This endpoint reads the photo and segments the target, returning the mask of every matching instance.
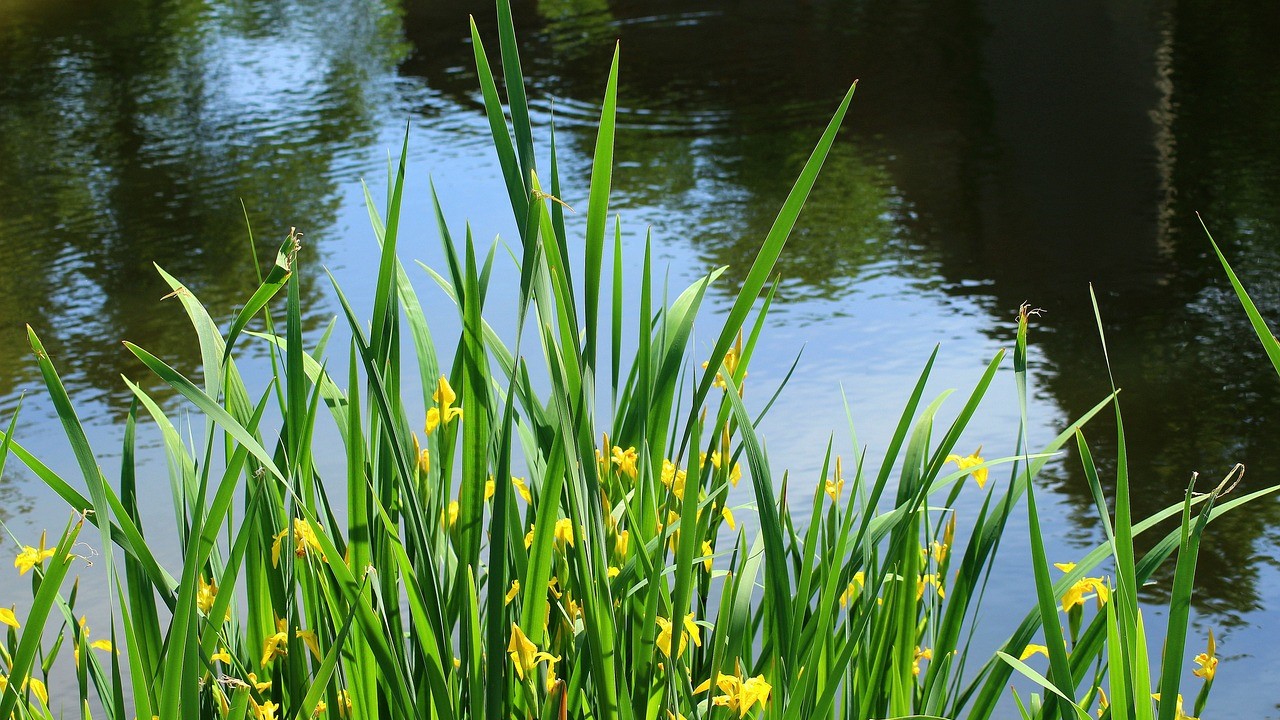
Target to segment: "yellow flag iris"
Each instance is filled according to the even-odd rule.
[[[433,395],[433,399],[439,407],[428,409],[424,431],[429,435],[442,424],[446,425],[455,419],[462,419],[464,410],[460,407],[454,407],[453,403],[457,401],[457,396],[445,376],[441,375],[437,383],[437,388]]]
[[[946,462],[955,462],[961,471],[965,471],[985,463],[985,460],[980,456],[981,446],[971,454],[963,457],[955,454],[948,455]],[[983,488],[988,479],[988,468],[983,467],[971,470],[970,474],[977,483],[980,489]]]
[[[553,663],[558,661],[559,657],[553,656],[546,652],[538,651],[536,645],[530,641],[517,624],[513,623],[508,651],[518,677],[523,681],[527,673],[531,673],[535,670],[538,663],[545,660]]]

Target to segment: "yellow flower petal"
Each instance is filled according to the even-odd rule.
[[[918,645],[915,649],[912,670],[913,676],[918,676],[921,671],[920,662],[923,660],[931,660],[933,656],[932,650],[928,648],[921,649]]]
[[[45,683],[41,679],[31,678],[29,682],[32,693],[41,701],[41,703],[47,706],[49,697]]]
[[[958,455],[954,454],[947,456],[946,462],[955,462],[961,471],[965,471],[985,463],[985,460],[981,456],[981,446],[970,455],[962,457]],[[970,470],[970,474],[977,483],[980,489],[983,488],[988,478],[988,468],[983,467],[978,469]]]
[[[1037,654],[1041,654],[1049,658],[1047,646],[1036,644],[1028,644],[1024,649],[1019,659],[1024,661]]]
[[[825,481],[825,492],[831,499],[833,503],[837,503],[844,486],[844,480],[842,476],[841,458],[837,455],[835,463],[835,473],[832,479]]]
[[[726,506],[721,509],[721,514],[724,520],[731,530],[736,530],[736,524],[734,516],[730,508]]]
[[[299,640],[300,638],[318,661],[322,658],[319,648],[317,635],[314,630],[310,630],[298,629],[295,635]]]
[[[1212,631],[1209,632],[1206,652],[1198,654],[1193,660],[1199,667],[1193,670],[1194,675],[1203,679],[1207,682],[1213,681],[1216,675],[1216,670],[1218,663],[1218,659],[1216,656],[1216,641]]]
[[[619,446],[613,446],[611,453],[611,462],[623,474],[634,480],[638,475],[638,470],[637,466],[638,456],[635,446],[624,449]]]
[[[572,521],[567,518],[563,518],[556,521],[554,528],[554,536],[557,541],[563,542],[570,546],[574,546],[574,537]]]
[[[531,503],[532,501],[530,489],[523,479],[518,477],[512,477],[512,482],[520,497],[523,498],[526,503]]]
[[[265,666],[276,657],[287,655],[288,649],[287,645],[288,641],[286,632],[276,632],[265,639],[262,658],[259,664]]]
[[[41,566],[44,560],[51,558],[55,554],[55,549],[46,548],[47,532],[42,532],[38,547],[25,546],[15,558],[14,565],[20,570],[20,575],[24,575],[36,566]]]

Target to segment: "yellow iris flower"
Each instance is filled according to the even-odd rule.
[[[256,673],[249,672],[247,676],[250,684],[260,693],[268,691],[271,687],[272,683],[269,679],[261,682],[258,681]]]
[[[926,587],[932,585],[936,590],[940,598],[945,598],[945,590],[942,584],[939,575],[932,573],[919,576],[917,588],[917,600],[922,599]]]
[[[687,647],[688,640],[692,639],[695,645],[701,647],[700,629],[694,620],[694,614],[690,613],[684,618],[680,632],[677,656],[682,656]],[[666,657],[671,657],[671,650],[673,630],[673,624],[669,619],[657,616],[656,621],[660,630],[655,639],[655,645]]]
[[[35,678],[30,678],[29,685],[31,691],[43,704],[47,706],[49,697],[46,685],[42,680]],[[28,682],[24,681],[23,686],[24,691],[28,686]]]
[[[44,683],[40,680],[31,678],[24,680],[21,685],[21,691],[26,692],[29,688],[36,697],[47,706],[48,702],[48,696],[47,689]],[[0,693],[6,690],[9,684],[9,677],[0,674]]]
[[[981,446],[970,455],[962,457],[953,453],[947,457],[946,462],[955,462],[957,465],[961,472],[982,464],[986,461],[980,456]],[[977,483],[980,489],[983,488],[988,479],[988,468],[984,467],[971,471],[971,475]]]
[[[565,543],[570,546],[574,546],[574,538],[572,522],[569,518],[564,518],[557,520],[554,529],[554,536],[557,541]]]
[[[1179,693],[1176,701],[1175,716],[1175,720],[1197,720],[1199,719],[1185,714],[1183,696]],[[1155,693],[1150,696],[1155,700],[1159,702],[1161,698],[1161,693]]]
[[[767,702],[771,693],[772,687],[761,674],[745,680],[737,675],[721,674],[717,676],[716,684],[722,694],[712,698],[712,705],[727,707],[731,712],[736,712],[740,718],[745,717],[753,705],[758,703],[762,709]],[[695,695],[710,690],[710,680],[706,680],[693,691]]]
[[[295,518],[293,522],[292,536],[294,543],[295,556],[301,558],[309,554],[316,554],[321,562],[326,561],[323,551],[316,534],[309,521],[302,518]],[[278,567],[280,555],[284,539],[290,533],[287,526],[275,536],[272,548],[272,557],[273,567]]]
[[[445,376],[441,375],[437,383],[437,388],[433,397],[438,406],[427,411],[425,427],[425,432],[429,435],[441,424],[447,424],[455,419],[462,419],[464,410],[460,407],[452,407],[457,397]]]
[[[216,601],[219,588],[215,581],[210,581],[206,583],[202,575],[200,576],[196,599],[198,608],[201,613],[208,616],[212,609]],[[228,607],[225,613],[224,623],[230,620],[230,608]]]
[[[1024,661],[1037,654],[1041,654],[1049,658],[1047,646],[1036,644],[1028,644],[1021,654],[1019,659]]]
[[[216,582],[212,581],[206,582],[202,575],[199,580],[196,602],[200,612],[206,615],[210,612],[215,602],[218,589]]]
[[[848,601],[853,598],[856,598],[864,586],[865,582],[865,572],[859,571],[854,574],[852,581],[848,585],[840,597],[839,601],[842,608],[847,607]]]
[[[20,575],[24,575],[33,568],[42,565],[44,561],[52,557],[55,553],[55,549],[46,547],[47,534],[42,531],[39,547],[25,546],[15,558],[14,565],[19,569]]]
[[[1216,641],[1212,631],[1209,631],[1207,646],[1206,652],[1195,655],[1194,661],[1200,667],[1192,671],[1194,675],[1203,679],[1207,682],[1212,682],[1215,678],[1218,659],[1216,656]]]
[[[731,530],[736,530],[736,522],[733,513],[729,507],[725,506],[720,511],[722,517]]]
[[[551,663],[557,662],[560,658],[543,651],[538,651],[536,646],[530,641],[517,624],[513,623],[508,651],[510,655],[518,677],[523,681],[527,672],[531,673],[535,670],[538,663],[545,660]]]
[[[554,691],[557,682],[557,678],[555,670],[555,662],[559,659],[553,659],[548,661],[546,682],[546,692],[549,694]]]
[[[914,652],[912,671],[913,676],[918,676],[921,671],[920,662],[923,660],[931,660],[933,656],[932,650],[928,648],[921,649],[921,648],[917,646]]]
[[[16,629],[20,628],[20,624],[16,616],[15,610],[11,608],[0,608],[0,622]]]
[[[288,636],[285,627],[285,621],[277,620],[277,631],[265,639],[263,652],[260,665],[265,666],[276,657],[285,656],[288,652]]]
[[[520,496],[527,503],[531,503],[532,501],[530,490],[524,479],[517,477],[512,477],[512,481],[513,485]]]
[[[1097,604],[1100,607],[1108,601],[1110,591],[1103,578],[1083,578],[1072,586],[1064,595],[1062,599],[1063,612],[1070,612],[1073,607],[1083,605],[1085,595],[1091,591],[1096,593]]]
[[[638,470],[637,466],[638,456],[636,449],[632,446],[624,449],[619,446],[613,446],[611,453],[611,462],[622,473],[633,479],[638,476]]]
[[[349,717],[353,708],[353,703],[347,690],[344,689],[339,691],[338,696],[339,706],[338,708],[340,717]]]
[[[418,471],[424,475],[428,474],[430,470],[430,456],[429,449],[421,447],[416,433],[412,433],[414,449],[414,455],[416,459]]]
[[[831,499],[833,503],[838,502],[839,497],[842,492],[845,482],[842,475],[841,458],[837,455],[835,463],[835,473],[832,479],[825,481],[825,492]]]
[[[677,499],[683,500],[687,476],[686,471],[682,470],[670,460],[664,459],[660,479],[664,486],[668,488]]]
[[[303,642],[317,660],[321,660],[322,658],[319,647],[318,638],[314,630],[298,629],[294,635]]]
[[[740,463],[735,462],[729,471],[729,480],[731,484],[736,487],[741,480],[742,474]],[[723,455],[719,450],[712,452],[710,458],[713,466],[718,470],[722,469],[722,465],[726,463],[728,454],[726,451]],[[704,453],[703,462],[706,460]]]
[[[945,561],[949,551],[949,544],[935,541],[930,544],[928,551],[922,548],[922,552],[932,556],[936,564],[940,565]]]
[[[724,366],[731,375],[736,375],[738,367],[741,361],[743,350],[743,333],[739,331],[735,344],[728,349],[724,358]],[[722,373],[718,372],[712,386],[727,390],[728,386]],[[706,370],[709,366],[709,361],[702,363],[702,368]],[[743,382],[748,374],[745,369],[742,375]],[[739,387],[739,395],[741,396],[743,388]]]
[[[271,701],[267,701],[259,704],[251,698],[256,720],[277,720],[276,712],[280,708],[277,704]]]

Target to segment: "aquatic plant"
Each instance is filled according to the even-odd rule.
[[[469,230],[456,240],[437,201],[435,209],[448,267],[424,270],[453,303],[462,330],[450,353],[440,351],[412,280],[423,275],[399,262],[398,245],[407,151],[391,174],[384,208],[365,193],[380,259],[371,317],[362,321],[334,281],[350,340],[331,360],[331,326],[310,345],[303,334],[299,276],[308,269],[297,234],[290,233],[258,288],[224,330],[181,281],[159,270],[194,326],[204,373],[197,383],[136,344],[125,347],[205,421],[180,429],[172,411],[133,382],[117,484],[103,475],[51,358],[32,329],[28,337],[82,475],[64,479],[15,440],[16,415],[0,441],[0,464],[13,455],[66,501],[75,514],[52,548],[43,540],[19,554],[17,569],[31,574],[33,597],[25,613],[0,613],[9,630],[0,717],[51,717],[47,673],[69,647],[77,683],[54,691],[110,718],[402,718],[993,717],[1016,669],[1051,691],[1022,708],[1028,716],[1083,716],[1107,687],[1111,717],[1175,717],[1197,541],[1211,519],[1270,490],[1219,503],[1221,487],[1135,524],[1129,516],[1121,423],[1114,523],[1081,429],[1097,413],[1120,407],[1114,392],[1034,453],[1025,437],[1029,307],[1020,312],[1012,361],[1024,418],[1008,456],[960,455],[956,446],[1006,357],[995,355],[949,419],[942,412],[950,391],[926,401],[930,356],[876,465],[864,449],[850,462],[822,447],[823,471],[804,483],[776,475],[758,431],[760,419],[784,391],[748,382],[748,369],[776,290],[773,269],[854,96],[847,92],[797,180],[704,355],[690,340],[715,269],[672,298],[655,296],[650,246],[638,272],[625,272],[620,226],[608,216],[619,67],[615,52],[602,105],[583,237],[569,237],[553,134],[548,171],[540,177],[509,6],[498,1],[506,107],[475,23],[471,34],[484,103],[517,227],[515,308],[485,307],[498,252],[477,248]],[[1035,503],[1035,479],[1056,452],[1075,441],[1107,529],[1107,541],[1051,577]],[[1038,601],[993,657],[974,650],[972,627],[1010,520],[1026,509]],[[163,438],[182,560],[174,575],[157,560],[144,531],[135,466],[135,429],[147,417]],[[1154,706],[1137,588],[1175,551],[1179,553],[1170,620]],[[94,588],[67,587],[86,525],[96,527],[106,583]],[[95,634],[74,616],[78,594],[104,593],[112,606],[110,627]],[[248,342],[265,343],[273,371],[266,387],[249,388],[239,369]],[[1132,538],[1179,514],[1181,525],[1137,558]],[[315,445],[326,432],[341,439],[346,462],[338,468],[317,462]],[[624,278],[639,296],[638,336],[624,338]],[[515,315],[515,337],[503,339],[485,320],[497,311]],[[963,517],[954,509],[961,492],[984,494],[977,515]],[[1213,645],[1196,661],[1208,687],[1217,669]],[[423,387],[424,414],[415,415],[404,387]],[[1027,665],[1037,647],[1050,658],[1047,675]],[[731,507],[731,489],[749,487],[754,502]]]

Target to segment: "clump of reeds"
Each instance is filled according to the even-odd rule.
[[[690,333],[716,269],[670,300],[653,296],[650,252],[628,284],[639,293],[637,350],[624,356],[621,234],[608,220],[618,68],[617,55],[608,76],[591,176],[585,238],[567,235],[554,145],[546,173],[535,172],[533,137],[508,6],[498,1],[509,123],[475,24],[472,35],[485,105],[518,228],[519,294],[514,309],[484,306],[495,253],[478,251],[469,233],[456,242],[437,207],[448,266],[433,277],[455,304],[463,329],[451,354],[440,352],[397,246],[405,162],[402,154],[384,209],[368,203],[381,253],[372,317],[360,320],[334,283],[352,339],[335,352],[326,333],[309,347],[301,329],[299,245],[291,234],[260,286],[224,331],[182,282],[164,273],[199,337],[204,373],[198,385],[135,344],[126,347],[206,420],[189,441],[164,407],[133,383],[118,484],[103,476],[50,358],[33,331],[28,335],[83,477],[64,479],[21,448],[11,422],[0,446],[0,463],[14,455],[69,503],[76,515],[52,548],[30,547],[18,559],[32,580],[33,599],[26,614],[0,613],[11,629],[0,663],[6,677],[0,717],[52,717],[45,682],[56,658],[74,655],[75,688],[56,688],[87,715],[92,705],[108,718],[742,718],[993,717],[1016,668],[1051,691],[1022,708],[1028,716],[1081,717],[1106,694],[1110,716],[1169,719],[1178,689],[1197,541],[1207,521],[1261,493],[1218,504],[1217,490],[1136,524],[1129,516],[1123,458],[1107,540],[1052,581],[1034,502],[1034,478],[1056,450],[1076,441],[1103,518],[1108,507],[1080,427],[1117,400],[1109,396],[1036,453],[1020,443],[1003,459],[960,454],[955,447],[1005,357],[997,353],[949,422],[939,414],[947,393],[928,401],[929,357],[878,466],[826,454],[821,475],[779,484],[746,401],[780,389],[752,387],[747,371],[776,287],[768,280],[853,97],[847,93],[779,213],[706,356],[695,356]],[[969,632],[1010,519],[1028,511],[1038,599],[996,656],[977,656]],[[142,526],[134,464],[134,427],[143,417],[159,426],[166,452],[183,562],[174,569],[157,563]],[[110,596],[111,624],[93,634],[75,619],[76,588],[66,591],[86,522],[98,530],[107,584],[78,590]],[[1179,554],[1164,662],[1153,680],[1136,590],[1177,549]],[[268,343],[274,375],[266,387],[246,387],[236,361],[245,342]],[[345,467],[319,466],[312,455],[321,423],[333,426],[345,447]],[[1181,528],[1135,558],[1133,536],[1180,512]],[[1020,315],[1013,365],[1025,409],[1028,312]],[[429,396],[425,417],[409,413],[405,374],[414,373]],[[500,338],[484,319],[494,311],[516,315],[516,337]],[[962,517],[953,509],[960,493],[986,493],[977,515]],[[730,489],[749,486],[755,503],[731,508]],[[1050,659],[1046,675],[1025,664],[1039,646]],[[1211,647],[1200,663],[1210,684],[1217,663]],[[1088,574],[1110,560],[1115,579]],[[604,263],[613,264],[612,287],[601,287]]]

